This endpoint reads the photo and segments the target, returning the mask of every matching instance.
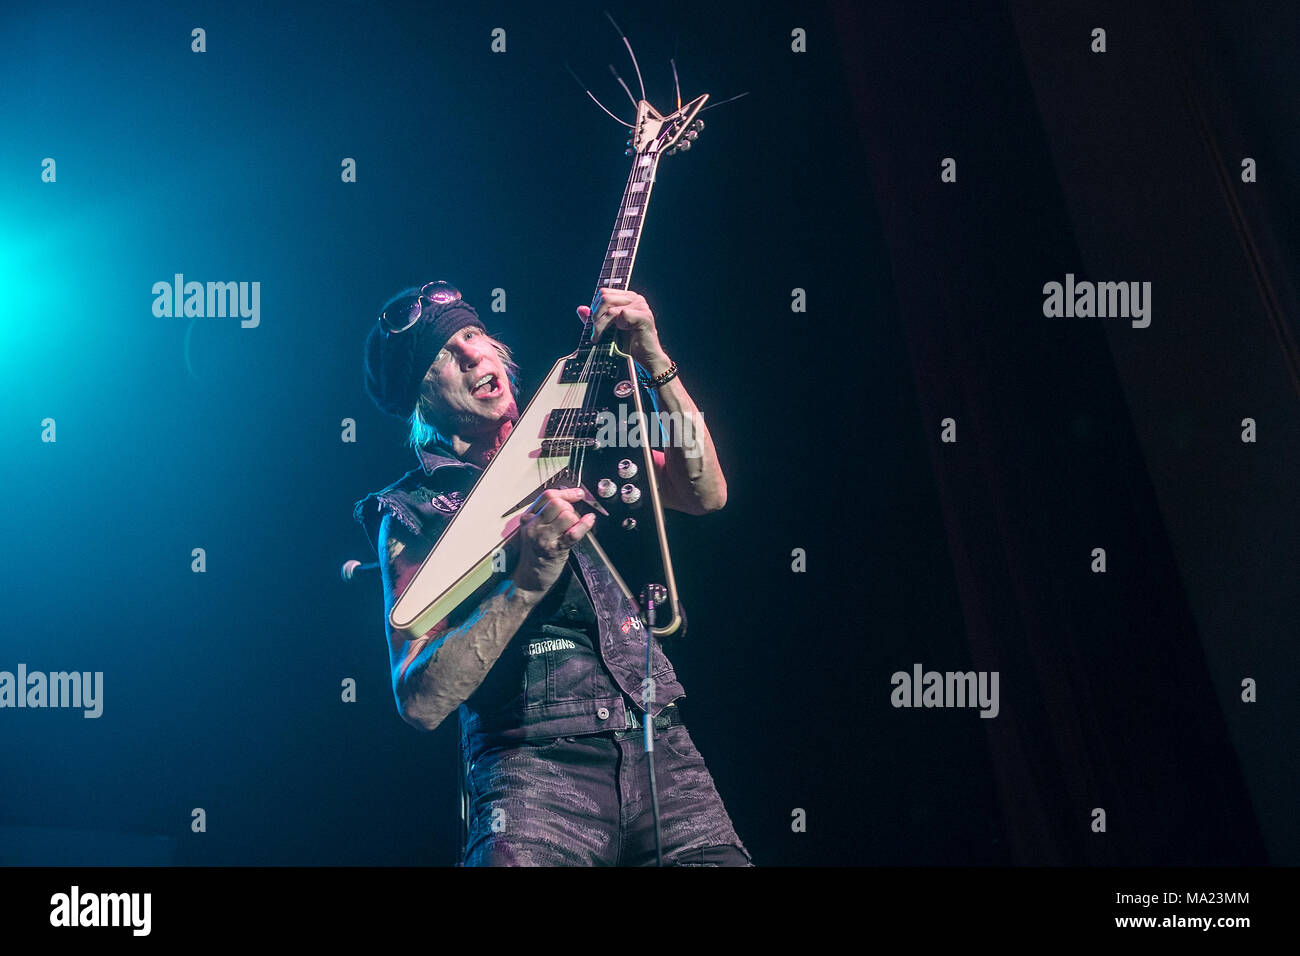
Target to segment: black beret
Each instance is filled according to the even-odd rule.
[[[423,379],[438,353],[454,333],[468,325],[487,331],[475,309],[460,299],[429,308],[426,304],[418,323],[402,332],[389,332],[377,321],[370,332],[365,345],[365,385],[367,393],[382,411],[407,420],[416,408]]]

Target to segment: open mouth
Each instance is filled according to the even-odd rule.
[[[501,380],[494,374],[490,373],[481,377],[471,388],[471,395],[476,398],[487,399],[499,396],[504,390],[504,386]]]

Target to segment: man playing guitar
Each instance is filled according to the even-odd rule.
[[[590,494],[581,487],[545,489],[520,518],[518,561],[484,598],[467,604],[417,640],[390,627],[388,614],[481,473],[520,418],[511,354],[451,285],[435,282],[401,292],[386,305],[366,344],[366,388],[381,409],[409,421],[420,465],[395,483],[357,503],[355,513],[380,557],[394,695],[403,721],[429,731],[458,711],[464,773],[465,865],[655,865],[656,830],[643,737],[646,640],[652,640],[654,751],[662,861],[674,865],[752,865],[681,717],[678,702],[685,695],[671,665],[585,539],[597,516],[577,510]],[[659,341],[654,315],[642,295],[615,288],[601,288],[593,308],[577,309],[583,321],[594,320],[593,341],[612,326],[621,332],[623,348],[645,370],[662,410],[692,421],[696,446],[690,453],[675,444],[652,452],[662,506],[697,516],[726,504],[726,482],[698,410]]]

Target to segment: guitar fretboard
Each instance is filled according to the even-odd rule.
[[[635,156],[632,167],[608,246],[593,301],[600,287],[627,289],[633,267],[659,156],[657,152],[646,151]],[[593,324],[589,321],[584,325],[578,348],[590,347]]]

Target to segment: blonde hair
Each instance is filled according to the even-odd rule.
[[[452,442],[450,436],[446,435],[433,423],[438,414],[438,398],[432,377],[427,372],[421,383],[419,398],[415,409],[408,420],[409,426],[407,445],[417,449],[430,444],[440,444],[450,449]],[[518,401],[518,379],[519,369],[508,346],[489,334],[488,338],[501,359],[506,372],[513,397]]]

